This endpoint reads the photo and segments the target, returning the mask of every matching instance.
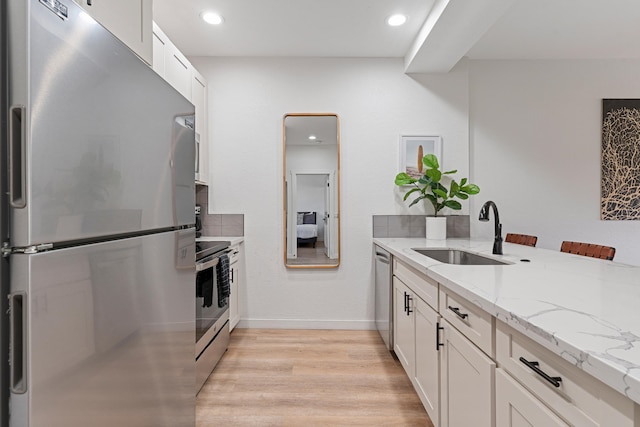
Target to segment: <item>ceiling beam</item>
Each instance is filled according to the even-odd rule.
[[[469,50],[485,33],[507,10],[516,0],[436,0],[430,13],[404,59],[406,73],[448,73]]]

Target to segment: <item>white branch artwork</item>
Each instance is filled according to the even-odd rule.
[[[603,104],[601,196],[601,220],[635,220],[640,219],[640,100],[610,100],[604,99]]]

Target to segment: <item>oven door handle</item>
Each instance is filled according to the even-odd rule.
[[[196,270],[197,272],[210,268],[215,267],[219,262],[219,258],[217,257],[205,262],[196,262]]]

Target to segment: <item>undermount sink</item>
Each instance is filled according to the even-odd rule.
[[[472,253],[461,250],[451,249],[431,249],[411,248],[415,251],[425,256],[443,263],[461,265],[508,265],[509,263],[501,261],[495,259]]]

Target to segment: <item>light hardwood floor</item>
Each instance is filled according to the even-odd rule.
[[[433,426],[400,363],[388,352],[376,331],[302,330],[235,329],[232,333],[229,348],[197,397],[197,427],[230,426],[303,426],[307,427],[322,426]]]
[[[287,259],[287,264],[292,265],[334,265],[338,264],[338,259],[329,259],[325,254],[325,249],[324,242],[318,241],[315,245],[315,247],[309,244],[297,247],[297,259]]]

